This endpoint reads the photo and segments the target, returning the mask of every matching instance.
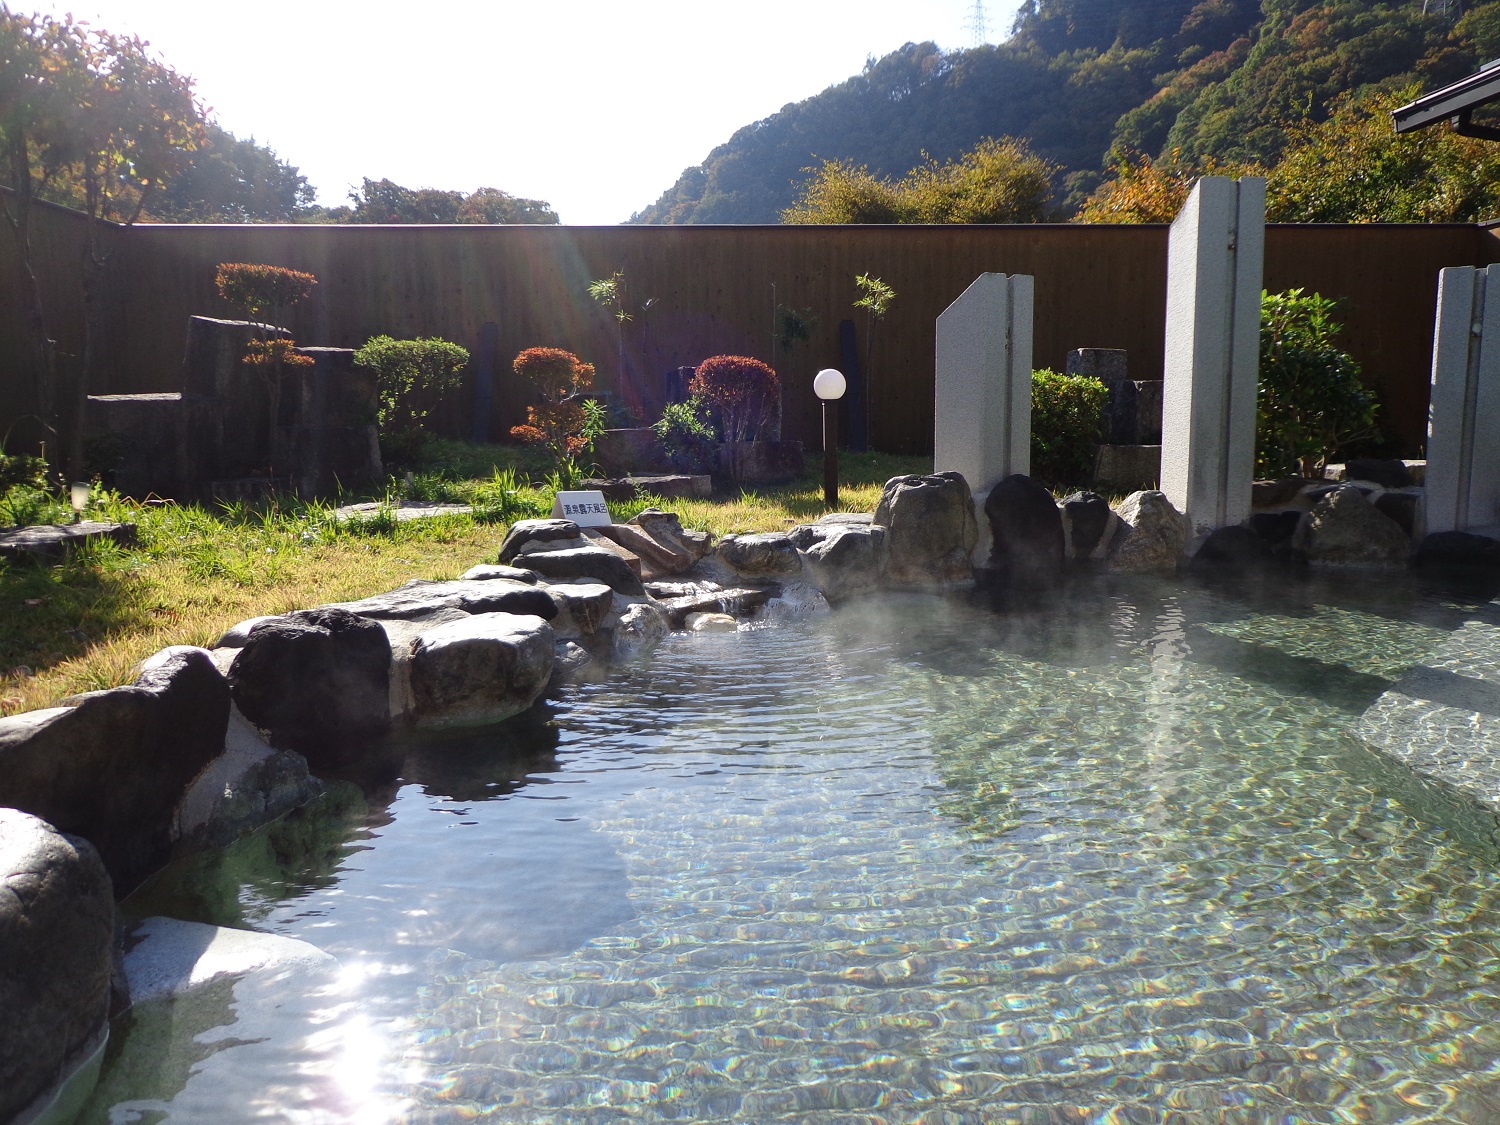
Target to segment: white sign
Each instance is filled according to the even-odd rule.
[[[609,526],[612,522],[603,495],[601,491],[566,491],[557,493],[551,517],[569,519],[581,527]]]

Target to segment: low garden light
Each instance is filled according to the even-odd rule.
[[[85,482],[75,482],[70,485],[69,492],[70,503],[74,513],[74,523],[81,522],[83,512],[87,505],[90,494],[90,485]]]
[[[838,436],[837,401],[843,397],[847,388],[846,378],[837,369],[827,368],[818,372],[813,381],[814,394],[822,401],[823,415],[824,476],[824,498],[826,506],[833,507],[838,504],[837,458]]]

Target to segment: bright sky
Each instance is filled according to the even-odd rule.
[[[200,98],[229,132],[267,144],[311,181],[322,203],[336,206],[363,177],[465,192],[485,185],[550,202],[565,224],[614,224],[649,204],[737,129],[856,74],[866,62],[910,42],[932,40],[945,49],[972,46],[973,0],[497,0],[430,0],[396,5],[385,0],[76,0],[51,4],[108,31],[139,35],[172,67],[195,77]],[[990,43],[1007,38],[1019,0],[990,0],[982,5]],[[4,0],[15,9],[46,8],[49,0]]]

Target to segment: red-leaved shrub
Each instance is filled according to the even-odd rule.
[[[704,399],[719,410],[725,441],[746,441],[753,432],[757,434],[774,409],[779,391],[778,375],[770,366],[754,358],[722,354],[704,360],[697,368],[688,386],[689,392]]]

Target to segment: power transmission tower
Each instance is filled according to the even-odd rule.
[[[1429,14],[1435,14],[1447,20],[1456,20],[1462,13],[1462,0],[1423,0],[1422,10],[1424,15]]]
[[[982,0],[975,0],[969,19],[965,27],[972,35],[971,46],[976,47],[983,46],[988,42],[987,35],[987,27]],[[1434,0],[1434,2],[1448,2],[1448,0]]]

